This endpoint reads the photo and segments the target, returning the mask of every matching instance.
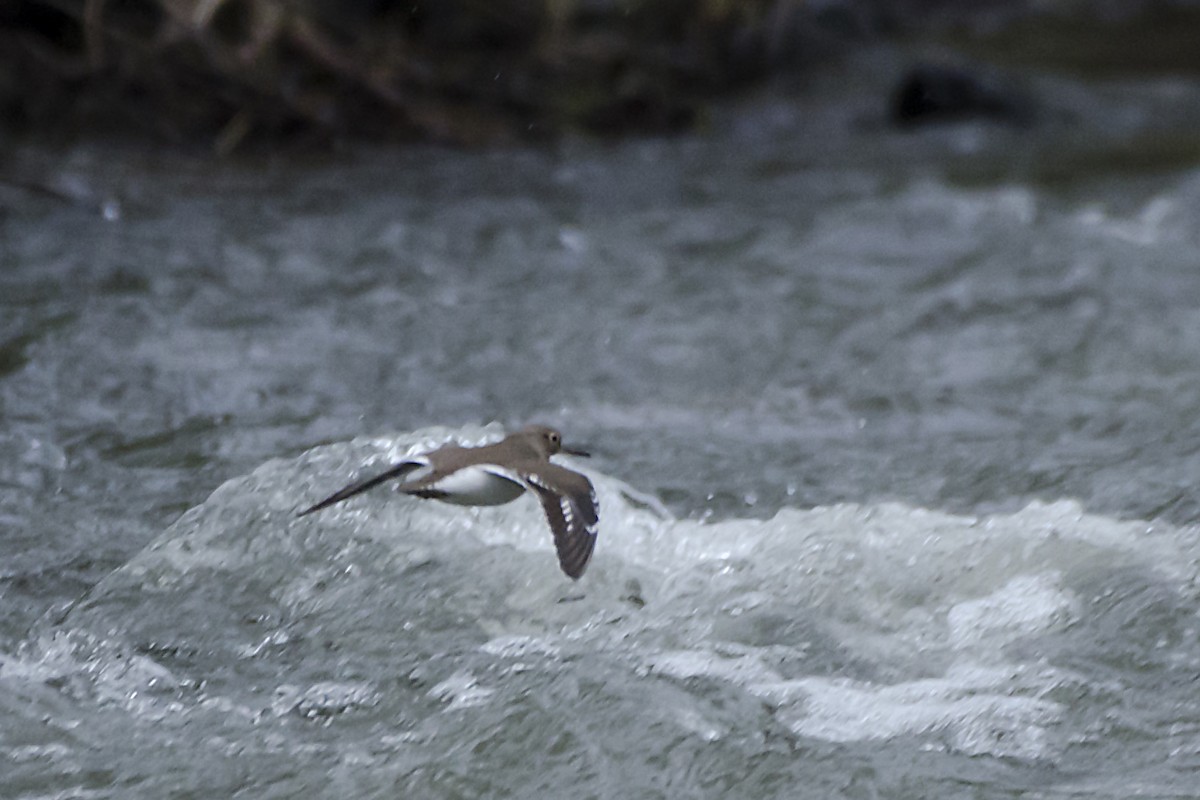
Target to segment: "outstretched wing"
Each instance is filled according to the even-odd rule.
[[[304,510],[299,512],[298,516],[303,516],[325,508],[368,490],[391,479],[404,477],[413,471],[423,466],[428,466],[427,461],[423,460],[408,460],[400,462],[384,472],[368,479],[351,484]]]
[[[598,530],[598,514],[599,504],[593,486],[584,475],[554,464],[545,462],[518,471],[521,478],[538,497],[551,528],[561,568],[571,579],[578,579],[583,573],[592,555]]]

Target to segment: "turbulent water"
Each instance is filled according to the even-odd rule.
[[[1193,797],[1200,764],[1200,539],[1193,488],[1200,474],[1200,169],[1154,157],[1195,127],[1200,89],[1176,80],[1083,84],[1046,76],[1029,88],[1042,105],[1035,121],[1014,127],[979,121],[897,132],[883,121],[888,55],[721,115],[703,136],[605,146],[576,141],[546,153],[359,152],[318,164],[213,164],[123,150],[22,151],[15,164],[76,202],[0,188],[0,604],[0,797],[47,797],[1067,797]],[[562,577],[536,502],[470,510],[376,491],[304,519],[294,513],[367,469],[443,441],[482,442],[528,420],[557,424],[596,457],[572,462],[598,485],[602,520],[595,560],[579,583]]]

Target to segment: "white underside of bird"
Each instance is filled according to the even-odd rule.
[[[513,501],[524,493],[528,486],[514,474],[499,465],[481,464],[458,469],[425,488],[437,493],[436,499],[453,504],[467,506],[483,506],[500,505]],[[420,480],[420,473],[413,473],[412,479]],[[403,491],[405,485],[398,487]]]

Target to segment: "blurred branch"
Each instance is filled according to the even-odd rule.
[[[0,49],[0,69],[30,72],[38,63],[51,69],[36,90],[52,97],[22,97],[20,81],[10,81],[12,96],[0,100],[24,109],[33,124],[49,112],[148,120],[150,129],[174,129],[182,138],[202,133],[224,153],[253,136],[300,129],[332,135],[411,136],[475,143],[573,127],[604,131],[664,129],[688,123],[712,94],[762,73],[743,62],[763,57],[748,41],[769,41],[765,30],[801,0],[541,0],[455,0],[410,4],[361,0],[148,0],[29,0],[20,4],[8,28],[19,47]]]

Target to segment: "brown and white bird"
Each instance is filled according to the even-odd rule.
[[[593,552],[598,528],[598,501],[593,487],[587,476],[551,462],[550,457],[558,453],[587,457],[589,453],[563,446],[560,432],[550,427],[531,425],[493,444],[471,447],[449,444],[427,453],[406,458],[379,475],[347,486],[301,512],[303,516],[340,502],[392,479],[400,480],[397,490],[406,494],[467,506],[484,506],[506,504],[529,490],[538,498],[551,528],[562,572],[577,580],[583,573]]]

